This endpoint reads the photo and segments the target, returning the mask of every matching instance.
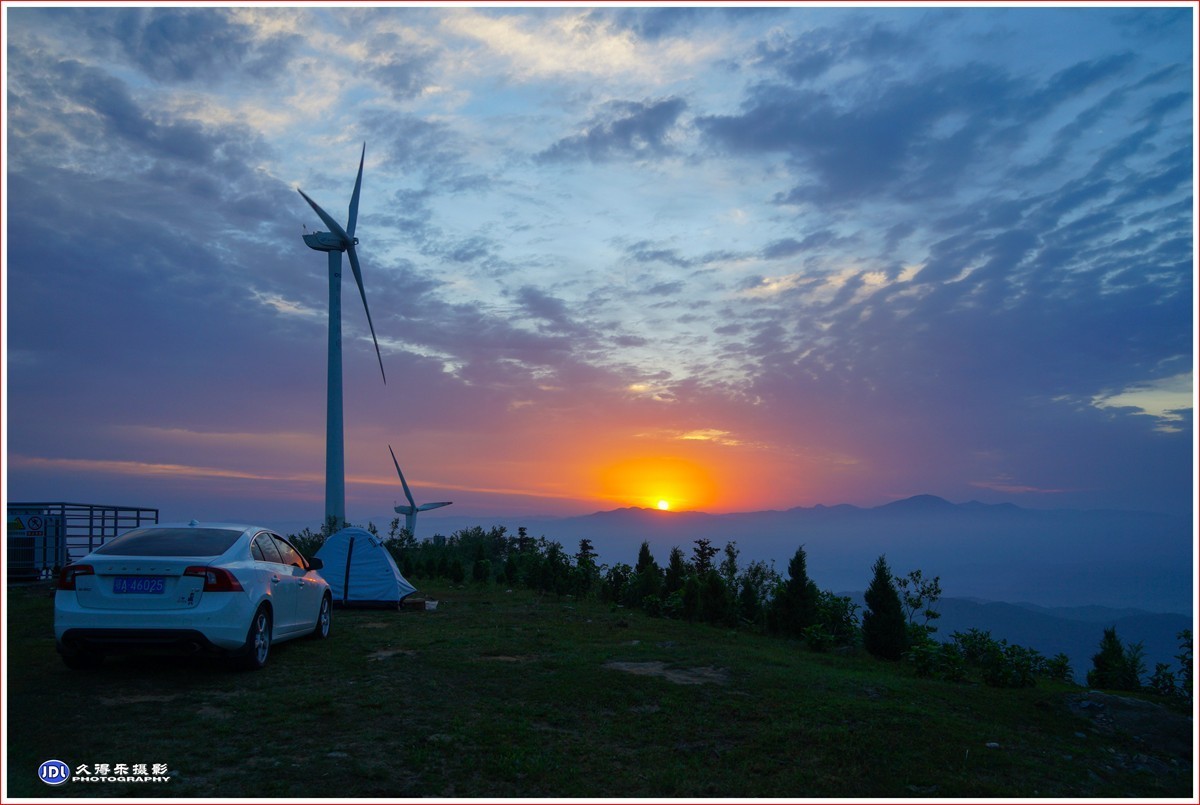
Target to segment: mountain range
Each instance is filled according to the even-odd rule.
[[[716,548],[735,541],[741,567],[752,560],[772,562],[781,574],[799,545],[806,548],[809,576],[824,590],[865,589],[875,559],[883,553],[896,575],[920,568],[926,577],[939,576],[945,597],[999,601],[1026,601],[1042,607],[1101,607],[1190,614],[1193,600],[1193,539],[1191,519],[1185,515],[1113,510],[1029,509],[1010,504],[954,503],[933,495],[919,495],[868,509],[849,505],[800,507],[784,510],[721,514],[625,508],[566,518],[505,518],[431,517],[420,522],[421,535],[450,534],[463,527],[504,525],[511,534],[526,525],[529,534],[557,541],[573,554],[580,539],[590,539],[602,563],[635,563],[640,543],[647,540],[658,563],[665,564],[672,546],[678,546],[690,557],[695,539],[708,539]]]
[[[1172,613],[1154,613],[1133,609],[1115,609],[1097,606],[1048,608],[1026,603],[1009,603],[957,598],[943,598],[935,607],[941,616],[930,623],[936,627],[935,638],[946,641],[956,632],[965,632],[972,628],[990,632],[992,637],[1038,650],[1048,658],[1060,653],[1068,655],[1076,680],[1081,683],[1086,682],[1086,674],[1093,666],[1090,658],[1097,653],[1104,628],[1113,627],[1124,644],[1142,644],[1146,669],[1145,681],[1154,671],[1156,663],[1164,663],[1178,671],[1179,632],[1193,628],[1192,616]],[[861,593],[855,596],[861,602]]]

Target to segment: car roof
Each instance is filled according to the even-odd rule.
[[[231,530],[240,532],[253,534],[262,531],[271,531],[275,530],[264,526],[251,525],[243,523],[217,522],[201,522],[193,520],[189,522],[166,522],[140,526],[144,529],[166,528],[177,529],[197,528]]]

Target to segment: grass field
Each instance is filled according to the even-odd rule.
[[[698,797],[885,797],[1191,797],[1191,762],[1071,714],[1067,702],[1083,692],[1059,683],[1014,691],[919,679],[903,668],[859,655],[811,654],[790,641],[643,616],[590,601],[574,602],[494,587],[422,590],[441,601],[436,612],[335,610],[333,638],[323,643],[304,640],[279,645],[261,673],[231,672],[221,662],[158,658],[110,658],[98,672],[70,672],[54,653],[51,594],[47,588],[11,588],[8,608],[7,783],[10,797],[383,797]],[[42,784],[35,771],[51,757],[71,764],[166,764],[173,779],[162,784]]]

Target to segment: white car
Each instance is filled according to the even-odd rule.
[[[227,523],[201,524],[194,521],[187,524],[165,524],[135,529],[109,541],[60,572],[55,599],[55,635],[58,650],[67,666],[78,669],[96,667],[106,654],[135,651],[160,651],[232,655],[243,668],[256,669],[266,664],[272,643],[307,635],[323,640],[330,634],[332,598],[328,583],[315,572],[323,565],[319,559],[305,559],[287,540],[265,528]]]

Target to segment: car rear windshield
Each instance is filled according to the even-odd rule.
[[[106,543],[94,552],[100,554],[130,556],[216,556],[224,553],[238,538],[242,532],[237,529],[189,528],[144,528],[131,531]]]

